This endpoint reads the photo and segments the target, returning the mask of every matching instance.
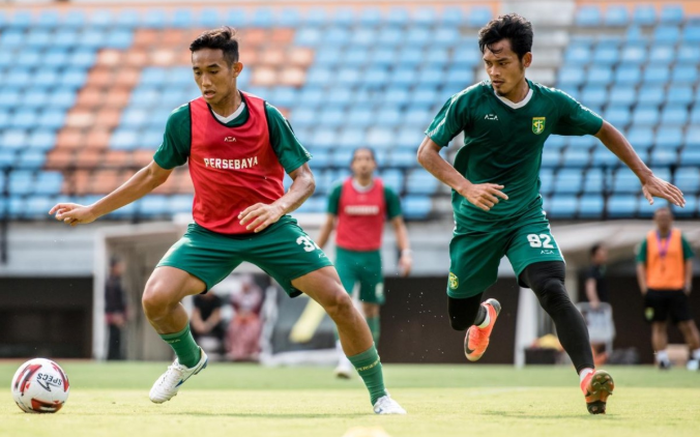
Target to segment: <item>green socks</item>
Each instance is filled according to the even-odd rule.
[[[376,346],[379,342],[380,332],[380,320],[379,316],[376,317],[366,318],[366,321],[371,332],[374,343]]]
[[[369,349],[361,353],[348,358],[355,368],[362,379],[370,394],[371,402],[373,406],[379,398],[387,394],[385,388],[383,378],[382,365],[374,343]]]
[[[200,349],[194,340],[190,330],[189,322],[184,329],[177,333],[165,334],[160,334],[160,336],[165,342],[169,344],[174,351],[180,364],[190,368],[194,367],[199,361],[201,357]]]

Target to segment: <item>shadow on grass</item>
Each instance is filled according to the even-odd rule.
[[[482,412],[480,414],[491,416],[505,417],[509,418],[530,420],[535,419],[576,419],[587,420],[593,417],[604,417],[604,420],[620,420],[614,415],[592,415],[587,413],[573,414],[547,414],[543,411],[539,411],[535,413],[522,411],[499,411],[491,410]]]
[[[374,415],[370,413],[330,413],[326,414],[320,413],[316,414],[302,413],[235,413],[237,412],[225,413],[195,412],[181,412],[179,413],[166,413],[162,415],[175,416],[210,417],[224,417],[247,418],[283,419],[339,419],[337,418],[349,419],[365,417]]]

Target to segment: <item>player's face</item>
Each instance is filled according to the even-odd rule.
[[[205,100],[212,106],[216,106],[230,98],[236,90],[236,78],[244,66],[239,62],[229,65],[225,58],[222,49],[211,49],[205,48],[192,53],[192,62],[194,77],[197,84]]]
[[[666,230],[670,229],[673,219],[673,218],[669,210],[665,209],[660,210],[656,211],[654,216],[654,220],[658,228],[662,230]]]
[[[525,68],[529,67],[532,57],[530,53],[525,54],[522,60],[519,59],[517,54],[512,51],[510,40],[505,39],[491,45],[491,48],[485,47],[482,59],[483,59],[486,71],[497,94],[503,96],[508,96],[511,92],[515,91],[524,79],[525,75]]]
[[[354,175],[360,177],[367,177],[371,176],[376,168],[376,163],[370,151],[365,149],[358,149],[355,153],[353,160],[351,164],[351,169]]]
[[[606,247],[602,246],[600,247],[599,247],[595,254],[595,262],[598,264],[604,264],[607,262],[608,258],[608,252]]]

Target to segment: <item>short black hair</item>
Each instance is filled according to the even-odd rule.
[[[192,53],[205,48],[212,49],[219,49],[223,51],[223,54],[229,66],[238,61],[239,57],[239,43],[236,34],[237,30],[229,26],[221,26],[221,27],[205,31],[191,43],[189,48]]]
[[[487,48],[492,51],[492,45],[504,39],[508,39],[511,45],[511,49],[516,53],[521,61],[526,53],[531,52],[533,40],[533,31],[532,24],[523,17],[515,13],[501,15],[491,21],[479,31],[479,47],[482,55]]]
[[[602,243],[597,243],[592,246],[590,250],[590,257],[592,258],[595,256],[599,249],[600,249],[604,246],[603,245]]]
[[[356,154],[358,151],[363,150],[369,151],[374,162],[376,163],[376,158],[375,151],[370,147],[362,146],[364,147],[359,147],[354,149],[352,154],[351,163],[354,162]]]

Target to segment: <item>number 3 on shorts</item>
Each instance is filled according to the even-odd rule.
[[[295,242],[299,245],[303,245],[303,249],[307,252],[311,252],[315,250],[320,250],[320,247],[312,240],[308,237],[304,236],[300,236]]]
[[[546,234],[530,234],[526,236],[532,248],[543,248],[552,249],[555,247],[551,243],[551,236]]]

